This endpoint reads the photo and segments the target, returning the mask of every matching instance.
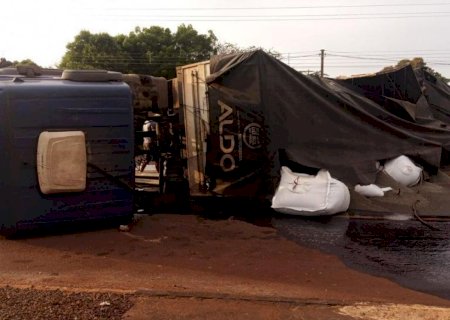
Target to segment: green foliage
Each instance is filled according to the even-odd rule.
[[[75,40],[67,45],[67,51],[60,64],[60,68],[71,69],[103,69],[123,72],[127,70],[128,60],[126,55],[115,38],[106,33],[93,34],[88,31],[81,31],[80,34],[75,37]]]
[[[30,59],[26,59],[21,61],[9,61],[5,58],[0,58],[0,68],[9,67],[14,67],[18,65],[27,66],[32,66],[39,67],[35,62]]]
[[[1,57],[0,60],[0,68],[10,67],[13,66],[13,62],[9,61],[5,58]]]
[[[149,74],[169,78],[176,77],[176,66],[207,60],[214,53],[214,49],[217,39],[211,30],[207,35],[200,34],[190,25],[183,24],[178,27],[176,32],[172,33],[170,29],[157,26],[146,28],[137,27],[127,35],[120,35],[113,37],[105,33],[93,34],[88,31],[82,31],[76,36],[74,41],[68,44],[66,52],[59,67],[66,69],[103,69],[129,73]]]
[[[30,66],[41,67],[32,60],[30,59],[26,59],[21,61],[20,62],[16,61],[14,63],[15,66],[19,65],[26,66]]]
[[[432,74],[433,76],[447,84],[450,82],[450,78],[448,78],[442,75],[442,74],[427,66],[425,66],[425,71],[426,71]]]

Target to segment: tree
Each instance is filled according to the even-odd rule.
[[[214,54],[214,47],[217,41],[217,38],[211,30],[208,31],[208,35],[201,35],[190,25],[187,26],[183,24],[178,27],[177,31],[174,35],[174,42],[175,46],[174,48],[176,52],[182,58],[189,62],[192,61],[200,61],[209,59],[212,54]]]
[[[450,81],[450,79],[443,76],[443,75],[436,71],[432,68],[428,66],[422,57],[416,57],[412,59],[403,59],[397,62],[398,63],[394,66],[388,66],[382,69],[381,72],[385,72],[392,71],[397,68],[400,68],[409,65],[414,69],[423,69],[428,72],[430,73],[437,78],[447,83]]]
[[[67,45],[67,52],[63,57],[59,67],[65,69],[101,69],[112,70],[122,72],[126,72],[128,67],[129,59],[127,55],[122,49],[116,38],[112,37],[106,33],[92,34],[88,31],[81,31],[80,34],[75,37],[75,40]]]
[[[156,26],[151,26],[153,27],[141,29],[138,27],[127,36],[119,36],[118,39],[122,48],[127,54],[129,58],[128,73],[137,73],[150,74],[160,76],[165,76],[164,68],[163,64],[172,59],[170,55],[170,47],[172,44],[172,34],[170,29],[166,29]]]
[[[26,59],[21,61],[18,61],[16,60],[12,62],[7,60],[7,59],[2,57],[1,59],[0,57],[0,68],[9,67],[15,67],[18,65],[28,66],[32,66],[40,68],[40,66],[30,59]]]
[[[104,69],[118,71],[125,73],[132,73],[149,74],[169,78],[176,77],[176,66],[207,60],[214,53],[214,49],[217,39],[211,30],[206,35],[200,34],[190,25],[183,24],[178,27],[176,32],[172,33],[170,29],[157,26],[146,28],[137,27],[127,35],[120,35],[113,37],[105,33],[97,34],[92,34],[88,31],[83,31],[75,37],[75,40],[67,45],[67,50],[59,67],[63,68],[84,69]]]
[[[13,62],[7,60],[6,58],[2,57],[0,59],[0,68],[10,67],[13,66]]]

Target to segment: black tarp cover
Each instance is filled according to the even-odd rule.
[[[433,114],[433,110],[424,93],[426,89],[424,82],[419,76],[421,72],[413,70],[410,64],[403,67],[385,72],[380,72],[375,74],[350,78],[343,80],[339,80],[340,83],[361,94],[398,116],[404,117],[400,109],[407,112],[408,116],[412,118],[412,121],[423,124],[433,125],[442,127],[442,123],[437,122]]]
[[[211,76],[207,79],[210,110],[210,134],[207,158],[207,173],[212,179],[230,182],[241,181],[256,172],[259,178],[262,173],[274,178],[280,169],[279,154],[282,150],[290,161],[307,167],[328,169],[332,175],[350,185],[358,183],[366,184],[374,182],[377,174],[376,162],[404,154],[424,165],[434,169],[440,167],[442,150],[450,148],[450,131],[436,123],[421,124],[414,121],[417,111],[417,102],[421,97],[420,86],[416,87],[411,77],[407,79],[410,83],[405,86],[403,95],[392,94],[388,97],[392,103],[406,103],[407,117],[402,117],[388,110],[383,106],[348,86],[333,80],[303,75],[261,50],[253,52],[213,57],[211,61]],[[248,143],[250,136],[254,144]]]
[[[429,72],[423,69],[415,70],[416,77],[421,84],[423,89],[424,94],[433,114],[434,118],[440,120],[445,123],[450,125],[450,87],[448,84],[437,78]]]

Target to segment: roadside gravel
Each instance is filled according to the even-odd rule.
[[[128,311],[133,305],[133,295],[127,294],[88,292],[69,292],[58,290],[37,290],[32,288],[26,289],[19,289],[7,286],[0,288],[0,318],[4,320],[17,320],[22,319],[27,320],[70,319],[74,320],[93,319],[121,319],[124,313]]]

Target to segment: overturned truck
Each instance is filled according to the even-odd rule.
[[[270,205],[279,185],[282,166],[297,174],[294,185],[299,186],[299,176],[325,177],[326,181],[337,180],[349,189],[350,199],[346,215],[378,217],[388,214],[402,214],[407,217],[420,216],[446,219],[449,215],[447,195],[450,190],[450,180],[446,173],[450,160],[450,88],[424,70],[413,70],[410,66],[390,72],[338,80],[303,75],[262,51],[244,53],[213,57],[210,61],[179,67],[176,79],[170,80],[144,75],[124,75],[104,71],[71,71],[49,75],[22,75],[8,70],[0,73],[0,111],[2,121],[0,143],[4,152],[0,159],[2,166],[1,190],[5,200],[0,222],[3,229],[53,223],[105,219],[129,219],[136,210],[151,211],[159,197],[175,203],[182,199],[249,199]],[[408,157],[422,172],[420,183],[410,186],[401,184],[383,169],[390,161],[400,156]],[[355,191],[355,185],[366,186],[371,184],[390,190],[379,197],[369,197]]]

